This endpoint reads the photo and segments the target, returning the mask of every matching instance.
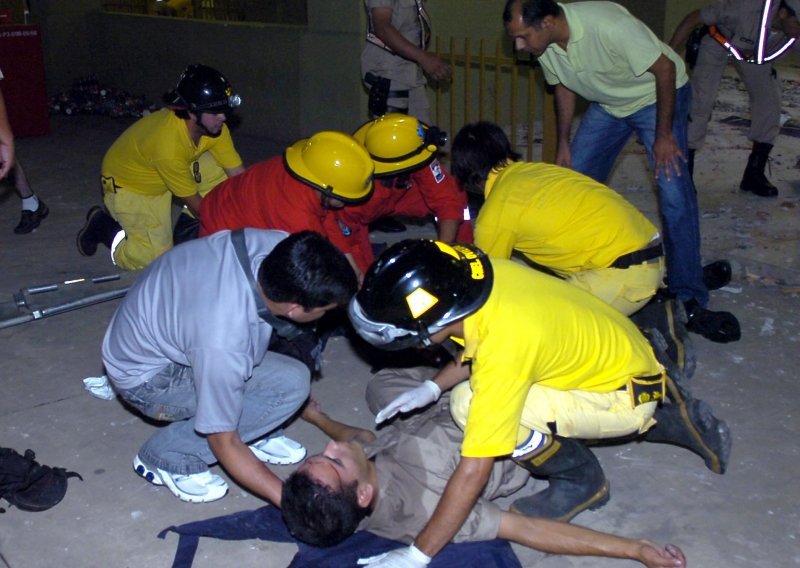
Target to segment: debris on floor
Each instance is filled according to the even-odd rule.
[[[155,110],[155,106],[148,103],[143,95],[134,95],[126,91],[110,86],[102,84],[94,74],[75,80],[71,89],[60,93],[50,98],[49,103],[50,113],[70,115],[81,114],[87,114],[108,116],[113,118],[126,117],[141,117]]]

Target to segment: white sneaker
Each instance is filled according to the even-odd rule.
[[[134,459],[133,466],[136,473],[155,485],[165,485],[176,496],[183,501],[195,503],[215,501],[223,497],[228,492],[228,485],[221,477],[208,471],[187,475],[171,473],[159,468],[152,469],[145,465],[137,455]]]
[[[249,445],[249,447],[259,460],[265,463],[280,465],[294,464],[300,462],[306,455],[306,448],[298,442],[282,435],[266,438]]]

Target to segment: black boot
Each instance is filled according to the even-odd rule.
[[[694,346],[686,328],[687,316],[680,301],[657,293],[652,300],[637,312],[629,317],[650,341],[656,353],[662,352],[669,361],[670,365],[674,365],[687,378],[692,378],[696,365],[696,358]],[[656,330],[664,345],[655,345],[650,335],[651,330]]]
[[[657,408],[653,418],[658,422],[645,433],[644,439],[649,442],[668,443],[684,447],[701,456],[710,471],[720,474],[725,473],[732,445],[730,430],[726,423],[713,415],[711,408],[706,402],[698,399],[690,399],[683,402],[674,404],[666,404]]]
[[[110,249],[115,235],[123,229],[114,219],[99,206],[95,206],[87,212],[86,223],[79,232],[76,239],[77,247],[81,255],[86,256],[91,256],[95,254],[97,249],[98,244],[104,244]]]
[[[748,191],[763,197],[776,197],[778,194],[778,190],[766,177],[764,171],[773,145],[768,143],[754,142],[743,177],[740,183],[740,189],[744,191]]]
[[[732,275],[732,268],[730,262],[726,260],[719,260],[703,266],[703,282],[708,290],[717,290],[725,286],[731,281]]]
[[[741,336],[740,326],[737,318],[731,313],[722,311],[716,312],[702,307],[696,300],[692,299],[683,304],[688,318],[686,328],[691,332],[699,334],[713,342],[724,343],[738,341]]]
[[[687,168],[691,176],[693,177],[696,149],[688,149],[687,164]]]
[[[548,488],[534,495],[516,500],[510,509],[524,515],[568,521],[586,509],[592,510],[602,507],[609,499],[609,486],[599,462],[592,452],[578,441],[553,435],[550,444],[529,455],[513,458],[515,462],[526,469],[534,476],[546,478],[549,482]]]

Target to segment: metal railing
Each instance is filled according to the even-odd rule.
[[[434,106],[432,115],[436,125],[448,131],[451,139],[464,124],[481,120],[493,121],[505,129],[513,146],[529,161],[554,162],[556,151],[555,113],[552,94],[545,88],[541,70],[530,62],[505,55],[502,40],[496,40],[492,50],[488,40],[482,39],[477,42],[477,51],[473,47],[473,40],[466,38],[460,45],[451,37],[445,50],[442,38],[436,37],[434,51],[436,55],[449,62],[453,70],[453,82],[445,86],[434,86]]]
[[[103,7],[106,11],[213,21],[230,22],[251,22],[302,25],[307,23],[307,3],[299,0],[272,0],[268,2],[261,0],[104,0]]]

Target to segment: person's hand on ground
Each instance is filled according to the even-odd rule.
[[[642,547],[640,553],[639,561],[649,568],[682,568],[686,566],[686,559],[681,549],[674,545],[668,544],[662,548],[652,542],[646,541],[642,541]]]

